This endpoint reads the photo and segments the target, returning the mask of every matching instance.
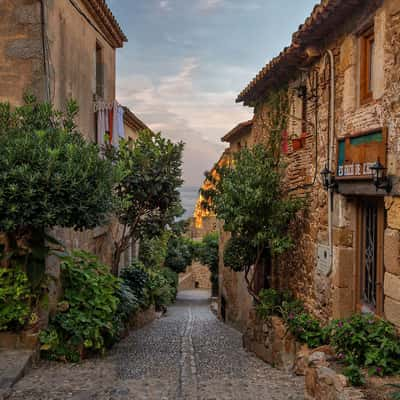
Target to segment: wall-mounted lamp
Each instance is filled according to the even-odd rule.
[[[320,174],[321,176],[324,189],[327,190],[336,188],[337,184],[335,180],[335,178],[333,172],[329,170],[327,166],[325,166],[323,170],[322,170]]]
[[[388,193],[391,191],[392,187],[392,183],[390,179],[386,175],[386,169],[380,162],[379,157],[376,162],[370,168],[372,171],[373,175],[373,179],[376,190],[381,189],[385,189]]]

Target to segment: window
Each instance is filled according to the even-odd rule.
[[[98,42],[97,44],[96,42],[96,51],[95,58],[96,64],[95,68],[96,84],[96,95],[101,98],[104,98],[104,72],[103,53],[103,49]]]
[[[359,214],[359,238],[358,285],[358,309],[362,312],[370,312],[378,314],[382,314],[383,308],[383,278],[384,274],[383,259],[384,213],[384,207],[383,200],[379,199],[364,199],[360,201]]]
[[[361,105],[373,99],[374,66],[374,45],[375,45],[373,28],[370,28],[361,35],[360,42],[360,99]]]

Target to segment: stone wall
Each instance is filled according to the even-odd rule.
[[[230,234],[224,231],[222,222],[218,220],[219,236],[219,290],[218,313],[218,317],[233,326],[243,333],[249,324],[250,317],[250,313],[253,308],[253,299],[248,292],[244,276],[244,272],[235,272],[224,264],[223,254],[226,244],[230,237]]]
[[[304,301],[307,308],[323,320],[347,317],[359,309],[359,293],[357,288],[358,254],[358,227],[357,222],[358,202],[369,196],[385,197],[385,206],[386,221],[384,244],[384,303],[383,316],[400,327],[400,288],[399,255],[400,205],[398,184],[400,173],[399,147],[400,143],[398,113],[400,106],[398,96],[400,73],[400,3],[394,0],[386,0],[376,12],[366,7],[357,11],[349,21],[344,21],[327,40],[328,48],[333,52],[335,63],[335,121],[334,160],[336,160],[336,139],[359,132],[388,127],[388,173],[393,176],[394,187],[390,195],[386,197],[384,191],[376,192],[372,184],[365,194],[344,195],[339,193],[333,194],[332,259],[332,269],[326,273],[320,268],[317,256],[319,249],[329,249],[328,214],[328,195],[322,186],[319,174],[327,162],[328,157],[329,85],[329,70],[326,57],[322,56],[310,66],[308,78],[294,75],[289,83],[289,93],[301,83],[307,85],[307,92],[317,94],[317,98],[308,98],[307,111],[307,130],[303,147],[295,151],[290,142],[285,160],[287,167],[285,182],[291,194],[305,199],[306,206],[291,228],[295,244],[291,252],[273,263],[273,286],[292,290],[296,296]],[[373,100],[366,104],[361,104],[359,96],[359,41],[357,33],[369,17],[374,25],[375,41]],[[252,134],[256,143],[265,143],[269,138],[265,129],[266,105],[259,105],[255,110]],[[333,162],[332,169],[337,168]]]
[[[43,49],[41,38],[41,12],[39,0],[2,0],[0,3],[0,102],[8,101],[13,105],[18,105],[22,104],[23,94],[29,91],[36,95],[41,99],[44,99],[45,82],[44,77]]]

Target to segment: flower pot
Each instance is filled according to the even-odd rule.
[[[296,151],[301,149],[302,147],[303,149],[303,144],[304,140],[301,138],[294,138],[296,139],[292,139],[292,147],[293,151]]]

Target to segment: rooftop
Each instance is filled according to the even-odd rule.
[[[249,132],[253,124],[253,120],[249,120],[239,124],[224,136],[221,140],[224,142],[231,142],[236,138],[240,136]]]
[[[83,4],[87,7],[89,11],[95,19],[100,28],[105,34],[107,40],[113,47],[118,48],[122,47],[124,42],[127,42],[128,40],[126,36],[122,30],[117,20],[111,11],[105,0],[82,0]]]
[[[307,49],[315,46],[318,51],[318,47],[326,36],[334,31],[341,22],[356,9],[377,2],[376,0],[323,0],[315,6],[311,14],[292,36],[292,40],[291,45],[287,47],[276,57],[271,60],[257,75],[237,97],[236,102],[244,102],[245,105],[250,105],[264,92],[269,88],[282,82],[287,82],[289,74],[305,63],[309,60]]]

